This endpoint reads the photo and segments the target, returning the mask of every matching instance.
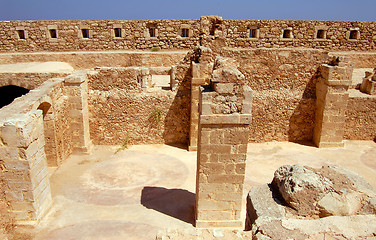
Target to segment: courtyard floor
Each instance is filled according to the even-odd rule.
[[[50,179],[54,204],[35,230],[35,240],[57,239],[69,240],[74,239],[154,239],[158,231],[165,229],[186,229],[193,232],[196,167],[196,152],[189,152],[182,148],[165,145],[136,145],[119,152],[117,146],[95,146],[90,155],[72,155],[57,169],[50,168],[51,174]],[[376,143],[372,141],[345,141],[345,148],[333,148],[319,149],[313,146],[286,142],[255,143],[248,145],[248,151],[244,197],[252,186],[268,183],[272,180],[274,171],[279,167],[286,164],[300,164],[318,168],[323,165],[338,165],[359,174],[367,180],[376,189]]]

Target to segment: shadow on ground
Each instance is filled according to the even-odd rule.
[[[152,209],[183,221],[194,225],[194,214],[195,194],[183,189],[168,189],[161,187],[149,187],[147,186],[143,188],[141,195],[141,204],[147,208]]]

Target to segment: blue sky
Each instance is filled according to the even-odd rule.
[[[86,19],[132,20],[137,19],[197,19],[201,16],[206,15],[219,15],[226,19],[275,19],[279,20],[283,19],[294,20],[338,20],[361,21],[376,21],[376,0],[256,0],[234,0],[230,1],[212,0],[192,0],[188,1],[172,0],[135,0],[131,1],[123,0],[16,0],[0,0],[0,20],[48,20],[75,19],[79,20]]]

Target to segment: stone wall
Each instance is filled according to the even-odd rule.
[[[160,68],[140,68],[136,67],[120,68],[100,68],[94,71],[89,74],[89,93],[88,100],[90,116],[90,134],[94,144],[124,144],[124,142],[129,141],[133,144],[156,143],[187,143],[188,139],[189,127],[190,86],[189,83],[190,75],[189,64],[177,66],[175,73],[177,85],[174,90],[170,88],[164,89],[156,87],[148,87],[142,85],[143,77],[143,73],[147,71],[157,75]]]
[[[87,20],[79,21],[75,20],[47,21],[0,21],[0,34],[1,52],[69,51],[144,49],[191,49],[197,45],[202,45],[212,47],[218,46],[259,48],[264,47],[270,48],[293,47],[315,48],[322,49],[348,51],[348,50],[367,51],[375,49],[375,22],[343,21],[317,21],[275,20],[224,20],[216,16],[205,16],[198,20]]]
[[[252,106],[253,109],[251,129],[250,142],[262,142],[275,140],[280,141],[292,141],[311,140],[313,136],[313,132],[315,115],[315,86],[317,75],[316,73],[320,65],[328,60],[328,53],[318,50],[299,49],[291,50],[264,49],[249,50],[251,49],[223,49],[220,53],[222,56],[234,58],[239,65],[238,69],[244,74],[246,84],[254,90]]]
[[[84,21],[69,20],[65,21],[4,21],[0,22],[0,34],[1,52],[15,52],[56,51],[99,50],[151,49],[153,48],[160,49],[185,49],[193,48],[199,42],[199,20],[136,20],[128,21],[106,20],[90,20]],[[182,30],[187,29],[188,36],[184,38]],[[153,28],[155,33],[151,33]],[[120,29],[120,34],[117,29]]]
[[[29,90],[35,89],[36,88],[40,86],[44,82],[50,79],[55,78],[63,77],[69,74],[61,73],[0,73],[0,87],[9,85],[13,85],[25,88]]]
[[[264,47],[269,48],[282,48],[289,47],[310,48],[346,51],[350,50],[363,51],[371,50],[375,49],[375,22],[370,22],[318,21],[277,20],[225,20],[217,19],[217,26],[210,32],[206,32],[204,39],[204,45],[215,48],[215,46],[239,47],[246,48],[260,48]]]
[[[186,55],[188,51],[186,50],[167,52],[161,51],[157,52],[145,51],[116,51],[102,52],[98,51],[88,52],[67,52],[51,53],[53,52],[45,53],[41,52],[35,53],[4,53],[0,54],[0,64],[11,64],[33,62],[62,62],[69,63],[74,69],[79,70],[90,69],[96,67],[118,67],[141,66],[148,67],[155,66],[153,67],[162,66],[170,66],[175,64],[182,60]]]
[[[17,223],[30,224],[35,224],[48,209],[52,201],[47,166],[58,166],[75,150],[85,150],[89,147],[86,141],[89,137],[88,130],[87,108],[80,108],[88,102],[85,98],[87,82],[84,77],[70,76],[64,79],[50,79],[37,88],[32,90],[28,94],[14,100],[12,104],[7,105],[0,110],[0,132],[1,140],[0,149],[2,153],[0,159],[0,179],[6,185],[5,200],[10,207],[10,211]],[[85,125],[85,113],[87,122]]]
[[[347,109],[345,113],[346,116],[344,138],[350,140],[376,140],[376,97],[364,94],[357,93],[357,97],[351,94],[349,99]]]

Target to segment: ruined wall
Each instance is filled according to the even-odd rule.
[[[129,21],[107,20],[89,20],[85,21],[68,20],[64,21],[4,21],[0,22],[0,34],[1,52],[20,52],[27,51],[31,52],[40,51],[65,51],[88,50],[114,50],[137,49],[151,49],[155,47],[162,49],[173,49],[191,48],[198,44],[199,37],[199,20],[135,20]],[[188,37],[183,37],[182,29],[187,29]],[[151,33],[152,29],[154,29],[154,33]]]
[[[89,103],[90,134],[94,144],[123,144],[127,141],[132,144],[155,143],[187,143],[189,130],[189,117],[190,95],[189,83],[190,75],[189,64],[177,67],[176,77],[177,79],[177,86],[175,90],[166,90],[159,88],[142,88],[141,79],[141,69],[132,67],[128,68],[101,68],[89,75],[89,92],[88,105]]]
[[[30,90],[34,89],[38,87],[44,82],[52,78],[57,78],[67,76],[65,75],[69,75],[65,73],[0,73],[0,87],[9,85],[13,85],[25,88]]]
[[[190,49],[199,44],[212,47],[218,46],[259,48],[264,47],[270,48],[293,47],[298,47],[345,51],[349,50],[366,51],[375,49],[375,22],[343,21],[307,21],[285,20],[223,20],[219,17],[206,16],[198,20],[93,20],[79,21],[75,20],[63,21],[0,21],[0,41],[1,45],[0,52],[71,51],[145,49],[159,48],[164,49]],[[213,42],[213,38],[219,40]]]
[[[52,89],[48,96],[51,97],[55,123],[55,129],[57,161],[57,165],[59,165],[73,152],[73,148],[72,131],[70,127],[72,124],[72,120],[69,113],[71,106],[66,93],[66,89],[64,89],[64,84],[60,83],[59,85]]]
[[[350,94],[347,109],[345,113],[346,117],[345,124],[345,128],[344,139],[353,140],[376,140],[376,97],[363,94],[359,94],[356,96]]]
[[[187,53],[187,49],[183,51],[166,52],[136,51],[93,52],[75,52],[45,53],[41,52],[37,53],[6,53],[0,54],[0,64],[11,64],[33,62],[48,62],[53,61],[69,63],[73,68],[77,70],[90,69],[96,67],[105,67],[103,66],[113,67],[146,66],[144,67],[157,66],[170,66],[175,64],[182,60]]]
[[[284,50],[262,49],[253,50],[247,49],[223,49],[220,54],[226,57],[231,57],[237,60],[238,68],[245,76],[246,84],[253,89],[252,116],[252,123],[250,127],[250,142],[262,142],[275,140],[280,141],[291,140],[289,141],[311,140],[313,135],[314,122],[315,116],[315,94],[316,72],[319,66],[328,60],[327,53],[319,50]]]

